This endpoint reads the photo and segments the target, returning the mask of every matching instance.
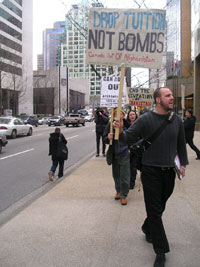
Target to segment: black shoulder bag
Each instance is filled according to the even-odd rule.
[[[135,143],[130,145],[129,150],[130,148],[131,155],[132,153],[135,158],[136,156],[136,168],[141,171],[142,167],[142,158],[143,154],[150,146],[154,141],[162,132],[168,123],[172,122],[172,121],[174,118],[174,112],[170,112],[167,118],[161,125],[152,135],[148,136],[145,138],[141,139]]]
[[[67,145],[62,142],[62,139],[60,134],[59,138],[57,150],[57,152],[56,156],[59,158],[66,160],[68,159],[68,150]]]

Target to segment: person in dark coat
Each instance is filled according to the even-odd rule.
[[[134,155],[130,150],[130,189],[134,189],[135,185],[136,178],[137,174],[137,170],[136,165],[137,159],[136,155]],[[134,123],[137,118],[137,115],[135,110],[130,110],[127,115],[127,117],[128,127],[129,127]]]
[[[48,174],[49,176],[49,180],[52,181],[54,177],[56,169],[59,163],[59,167],[58,178],[59,178],[63,177],[64,161],[64,159],[62,158],[57,157],[57,153],[58,149],[59,138],[61,138],[61,141],[65,144],[67,144],[67,141],[64,136],[60,131],[60,128],[55,128],[55,132],[50,134],[49,143],[49,156],[51,156],[52,160],[52,165]]]
[[[105,148],[106,146],[103,139],[103,134],[107,124],[109,120],[107,113],[107,109],[105,108],[97,108],[96,112],[95,113],[96,132],[96,147],[97,151],[96,153],[96,157],[99,157],[100,149],[100,140],[102,137],[102,153],[104,157],[105,155]]]
[[[195,126],[196,118],[193,114],[192,110],[191,109],[187,109],[185,113],[186,118],[184,120],[184,124],[185,136],[186,142],[190,147],[190,148],[196,152],[197,158],[195,159],[200,160],[200,153],[199,149],[195,146],[193,142]]]

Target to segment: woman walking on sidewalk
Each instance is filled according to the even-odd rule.
[[[130,161],[129,157],[128,146],[126,145],[121,145],[118,140],[114,140],[113,138],[114,134],[110,132],[110,122],[106,127],[105,131],[104,132],[104,139],[105,143],[109,144],[110,140],[112,140],[113,144],[109,146],[109,150],[110,154],[110,158],[112,162],[112,173],[115,185],[116,194],[115,196],[115,200],[120,200],[122,206],[123,205],[127,205],[127,197],[129,192],[130,182]],[[121,119],[124,118],[125,113],[122,109],[120,115]],[[114,120],[117,114],[117,110],[115,110],[114,113]],[[124,127],[125,130],[129,127]],[[126,120],[123,121],[126,123]]]
[[[135,182],[137,174],[137,170],[136,165],[137,159],[136,155],[132,155],[134,154],[130,152],[130,189],[134,189],[135,185]],[[137,115],[135,110],[130,110],[127,115],[127,121],[130,126],[134,123],[137,118]]]
[[[60,131],[60,128],[55,128],[55,132],[50,134],[49,143],[49,156],[53,157],[52,158],[52,165],[48,174],[49,176],[49,181],[53,181],[53,178],[58,165],[59,163],[59,167],[58,178],[59,178],[63,177],[64,161],[65,159],[58,156],[58,152],[59,142],[62,142],[65,146],[67,143],[67,141],[64,136]]]

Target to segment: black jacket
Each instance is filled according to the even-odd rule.
[[[108,116],[109,115],[105,114],[100,115],[96,114],[95,122],[96,124],[96,132],[102,134],[103,134],[104,131],[109,120]]]
[[[189,119],[188,117],[184,120],[184,124],[185,136],[187,142],[187,139],[191,139],[192,138],[193,140],[195,127],[196,118],[195,116],[191,116]]]
[[[58,146],[59,138],[61,135],[61,139],[64,144],[67,144],[67,141],[62,133],[54,133],[56,132],[50,134],[49,143],[49,155],[53,156],[52,157],[52,160],[56,160],[58,159],[56,155],[57,154],[57,150]]]

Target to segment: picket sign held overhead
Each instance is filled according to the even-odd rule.
[[[166,14],[165,10],[155,9],[116,9],[94,8],[90,9],[88,24],[88,34],[86,58],[86,63],[100,65],[116,65],[121,66],[120,85],[118,100],[117,118],[120,119],[120,112],[121,108],[123,87],[125,70],[125,66],[136,67],[141,67],[153,69],[157,69],[161,68],[162,62],[162,58],[164,51],[165,36],[166,18]],[[115,138],[117,141],[119,134],[119,130],[116,129]]]

